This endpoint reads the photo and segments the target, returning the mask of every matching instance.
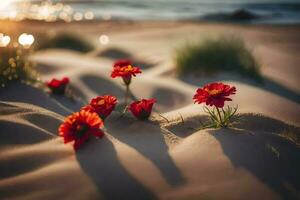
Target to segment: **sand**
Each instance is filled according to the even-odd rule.
[[[65,50],[54,49],[37,52],[30,58],[37,63],[42,80],[48,80],[54,77],[70,76],[72,88],[78,98],[76,102],[64,97],[56,97],[30,86],[14,83],[0,93],[0,199],[161,199],[231,199],[300,199],[299,146],[281,135],[286,132],[299,134],[300,126],[299,52],[300,28],[296,26],[245,26],[241,25],[167,22],[115,22],[99,23],[93,22],[88,24],[72,23],[67,26],[56,22],[48,27],[48,35],[60,30],[81,31],[96,44],[99,34],[107,34],[110,38],[110,45],[102,45],[93,52],[86,54]],[[106,136],[102,139],[89,140],[79,151],[75,152],[70,144],[65,145],[57,135],[57,129],[64,117],[77,110],[91,98],[104,94],[115,94],[122,102],[124,90],[121,80],[114,80],[109,77],[114,60],[125,54],[143,65],[143,74],[134,79],[130,89],[136,98],[157,98],[158,102],[155,106],[155,111],[168,118],[168,122],[156,114],[151,121],[141,122],[127,115],[121,119],[115,111],[106,121]],[[243,37],[263,65],[262,72],[266,80],[265,85],[261,85],[233,74],[220,74],[210,77],[179,76],[174,73],[173,54],[175,48],[187,39],[215,36],[224,33],[238,34]],[[237,86],[237,94],[230,105],[239,105],[240,120],[231,128],[197,130],[206,118],[201,106],[193,104],[192,97],[197,87],[216,80]],[[1,29],[8,31],[12,30],[40,34],[45,32],[44,24],[24,22],[17,24],[9,24]]]

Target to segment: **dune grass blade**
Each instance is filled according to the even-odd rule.
[[[259,65],[252,53],[246,46],[243,40],[237,37],[223,36],[217,39],[207,39],[202,42],[188,43],[182,47],[178,49],[175,54],[175,60],[177,71],[181,74],[189,73],[204,74],[211,74],[219,71],[228,72],[235,72],[247,77],[260,81],[261,77],[259,69]]]

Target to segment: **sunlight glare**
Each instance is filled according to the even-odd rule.
[[[0,33],[0,47],[6,47],[10,42],[11,38],[9,36],[5,35],[2,33]]]

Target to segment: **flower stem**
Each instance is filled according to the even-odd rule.
[[[129,86],[130,85],[126,84],[126,88],[125,99],[125,104],[127,107],[128,103],[129,91]]]
[[[222,127],[223,122],[222,119],[221,114],[218,107],[216,107],[217,112],[220,120],[220,124]]]

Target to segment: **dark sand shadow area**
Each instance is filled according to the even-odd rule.
[[[40,126],[40,128],[41,128],[53,134],[57,134],[59,125],[62,123],[62,119],[58,119],[51,116],[45,114],[33,113],[29,113],[25,115],[24,114],[23,118],[32,124],[36,125],[37,127]]]
[[[274,192],[279,194],[284,199],[299,199],[300,195],[300,182],[298,177],[300,177],[300,147],[293,141],[283,135],[284,131],[288,131],[299,136],[300,132],[300,128],[285,123],[281,121],[264,116],[255,114],[242,114],[232,126],[231,128],[223,128],[218,130],[206,129],[209,133],[217,139],[220,143],[224,153],[236,168],[242,168],[248,171],[264,183],[268,185]],[[198,120],[206,121],[205,117],[201,116],[188,119],[186,119],[185,128],[183,125],[179,132],[186,137],[196,132],[196,130],[191,130],[186,127],[190,126],[194,128],[200,128]],[[176,129],[183,124],[167,127],[167,128],[177,134]]]
[[[97,187],[99,191],[105,198],[105,199],[112,200],[128,199],[133,200],[152,200],[157,198],[153,194],[134,178],[130,175],[122,165],[119,160],[115,149],[112,143],[107,137],[101,139],[89,141],[89,145],[85,145],[76,155],[78,161],[82,169],[93,181]],[[97,157],[91,156],[93,155]]]
[[[0,102],[0,111],[1,115],[0,122],[0,141],[1,147],[12,146],[16,147],[11,150],[13,151],[3,150],[7,152],[0,153],[0,178],[8,178],[29,172],[39,168],[58,159],[64,158],[66,156],[59,151],[55,154],[51,153],[46,156],[44,151],[34,151],[33,148],[25,148],[31,145],[54,139],[57,128],[61,122],[58,118],[58,116],[52,116],[47,113],[39,113],[32,108],[28,107],[28,104],[20,105],[16,105],[8,104],[4,102]],[[12,122],[9,117],[14,114],[14,119],[18,119],[21,120]],[[22,151],[18,151],[18,147],[24,148]]]
[[[45,140],[53,138],[53,136],[45,132],[27,124],[23,124],[15,122],[0,120],[0,139],[1,137],[0,143],[1,145],[22,144],[33,144],[39,142],[41,142]],[[27,134],[30,133],[30,135]]]
[[[114,137],[133,148],[151,161],[161,172],[163,176],[170,185],[175,187],[180,185],[184,183],[184,178],[171,157],[168,152],[169,148],[166,143],[164,138],[163,133],[158,123],[149,121],[138,121],[128,116],[118,119],[110,118],[110,120],[106,122],[106,127],[109,133]]]
[[[261,131],[257,131],[254,135],[248,133],[250,132],[246,130],[226,129],[219,130],[213,130],[209,131],[220,143],[224,153],[236,168],[242,168],[253,174],[258,179],[269,186],[274,192],[278,194],[284,199],[299,199],[300,195],[300,183],[299,179],[300,175],[300,147],[291,142],[283,139],[279,136],[274,134]]]
[[[80,110],[81,107],[85,105],[86,104],[82,101],[77,100],[73,99],[70,97],[63,96],[59,95],[52,94],[48,95],[51,97],[52,101],[53,101],[60,107],[68,112],[68,115],[79,110]]]
[[[110,94],[119,97],[123,97],[124,95],[124,90],[119,86],[114,83],[108,79],[102,78],[98,76],[92,75],[84,75],[80,77],[82,78],[81,79],[86,85],[88,87],[92,90],[99,95],[103,95]]]
[[[159,89],[155,89],[152,94],[151,97],[157,99],[158,104],[156,106],[159,111],[164,111],[162,112],[173,110],[184,106],[187,105],[190,100],[187,100],[184,94],[181,93],[175,90],[168,88],[157,88]]]
[[[49,94],[48,94],[41,90],[37,88],[23,84],[19,83],[8,85],[7,90],[1,90],[0,93],[0,97],[1,101],[4,101],[19,102],[32,104],[57,113],[64,116],[70,114],[70,108],[65,107],[59,102],[53,98],[49,98]],[[69,99],[65,100],[69,102]]]
[[[6,155],[0,153],[0,179],[8,178],[26,174],[43,167],[63,159],[67,158],[70,154],[64,151],[58,150],[54,152],[50,152],[46,149],[43,151],[35,151],[35,147],[28,148],[28,146],[23,147],[22,145],[18,147],[23,148],[22,151],[11,152],[5,151]],[[43,138],[38,141],[34,141],[34,137],[30,142],[39,142],[49,140],[49,138]],[[24,145],[28,144],[28,140],[24,140]],[[2,138],[4,137],[0,136],[2,140]],[[7,157],[7,153],[9,154]]]
[[[0,129],[1,127],[0,138],[1,136],[0,144],[30,144],[40,142],[49,139],[56,137],[57,130],[62,121],[62,116],[54,113],[43,110],[39,107],[30,104],[16,103],[9,103],[0,101]],[[36,110],[41,109],[38,111]]]

